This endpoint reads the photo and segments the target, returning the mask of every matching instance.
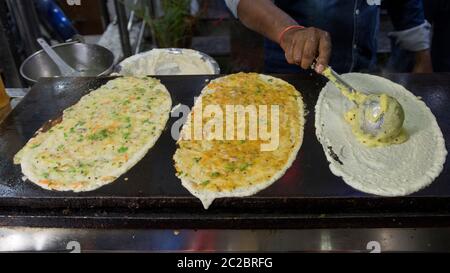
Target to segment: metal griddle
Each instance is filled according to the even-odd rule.
[[[171,118],[156,144],[143,159],[128,172],[114,182],[95,191],[83,193],[61,192],[44,190],[28,181],[23,181],[20,166],[13,165],[12,158],[44,123],[61,115],[62,110],[75,103],[85,94],[113,78],[45,78],[38,83],[0,126],[0,225],[105,227],[114,226],[203,228],[208,227],[232,228],[261,227],[289,227],[358,226],[362,225],[377,226],[419,225],[433,226],[439,224],[450,225],[450,175],[448,159],[445,165],[444,170],[431,186],[407,197],[387,198],[362,193],[345,184],[343,180],[330,172],[324,152],[315,135],[314,120],[314,107],[321,89],[325,83],[325,78],[312,75],[275,75],[293,84],[302,94],[308,111],[306,121],[303,144],[293,165],[281,179],[268,188],[251,197],[217,199],[208,211],[204,211],[199,200],[188,193],[175,175],[172,157],[177,146],[170,134],[170,127],[179,118]],[[403,85],[424,100],[436,116],[445,137],[448,151],[450,140],[450,74],[411,75],[405,74],[384,75]],[[159,78],[171,93],[174,106],[180,103],[192,106],[195,98],[213,76],[167,76]]]

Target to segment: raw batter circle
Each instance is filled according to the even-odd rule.
[[[358,90],[368,93],[379,93],[384,92],[398,100],[404,109],[405,113],[405,120],[404,127],[410,136],[409,140],[402,144],[376,148],[369,148],[360,144],[352,134],[350,126],[344,119],[344,113],[352,107],[352,103],[345,98],[335,86],[329,83],[322,90],[315,108],[316,112],[315,120],[316,133],[328,159],[332,173],[343,178],[346,183],[356,189],[367,193],[384,196],[401,196],[413,193],[431,184],[442,170],[447,153],[443,136],[435,117],[426,104],[402,86],[380,77],[371,75],[357,73],[343,74],[343,78],[353,85]]]

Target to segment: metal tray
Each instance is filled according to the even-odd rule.
[[[29,93],[0,126],[0,211],[9,209],[9,213],[17,215],[30,210],[41,210],[51,214],[56,209],[76,211],[76,215],[81,216],[85,215],[83,210],[100,210],[109,215],[114,212],[118,216],[128,215],[130,211],[150,213],[154,219],[168,219],[182,212],[181,218],[192,220],[191,225],[198,227],[195,223],[207,224],[207,219],[216,219],[215,215],[222,215],[221,219],[239,225],[239,218],[249,224],[259,223],[269,215],[273,215],[272,220],[287,215],[283,220],[287,223],[296,215],[313,215],[316,220],[331,214],[340,221],[350,214],[361,214],[371,217],[380,213],[421,213],[436,215],[450,215],[450,176],[448,160],[444,170],[432,185],[408,197],[388,198],[370,195],[358,191],[345,184],[341,178],[335,176],[329,171],[328,164],[321,146],[315,137],[314,120],[314,107],[319,93],[325,82],[322,77],[311,75],[275,75],[290,82],[302,93],[308,112],[303,144],[296,160],[284,176],[270,187],[253,196],[240,198],[226,198],[216,200],[208,211],[204,211],[199,201],[185,190],[176,176],[172,158],[177,145],[170,135],[170,127],[177,118],[170,119],[164,132],[156,144],[142,160],[128,172],[111,184],[91,192],[81,193],[48,191],[40,188],[29,181],[23,181],[20,167],[12,164],[12,157],[45,122],[60,115],[65,108],[77,102],[79,98],[108,81],[112,78],[45,78],[35,85]],[[403,85],[424,100],[436,116],[446,139],[447,147],[450,140],[450,80],[449,74],[412,75],[402,74],[384,75]],[[180,103],[192,106],[194,98],[209,81],[218,76],[161,76],[161,80],[167,87],[171,94],[174,106]],[[89,211],[94,216],[99,212]]]

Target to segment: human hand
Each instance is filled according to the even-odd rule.
[[[308,28],[300,29],[293,29],[285,33],[280,42],[280,45],[285,52],[286,60],[291,64],[296,64],[300,66],[304,69],[308,69],[317,57],[315,69],[317,73],[321,74],[326,67],[328,65],[331,53],[332,45],[330,36],[328,32],[312,27]]]

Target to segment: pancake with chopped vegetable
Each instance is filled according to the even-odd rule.
[[[204,88],[200,97],[196,102],[181,132],[181,137],[178,141],[178,148],[174,156],[177,175],[181,180],[184,187],[201,200],[206,210],[215,199],[225,197],[239,197],[252,195],[267,187],[283,176],[295,159],[303,139],[304,109],[301,95],[293,86],[282,80],[264,75],[252,73],[248,74],[239,73],[214,80]],[[217,105],[225,112],[228,105],[240,105],[245,107],[253,105],[257,107],[264,105],[269,109],[273,106],[278,106],[279,111],[278,128],[278,144],[275,150],[262,150],[262,144],[267,144],[271,140],[263,138],[258,134],[257,139],[250,139],[250,130],[246,130],[246,139],[237,139],[238,117],[234,119],[235,138],[210,139],[206,138],[199,140],[195,136],[195,117],[210,105]],[[262,124],[267,124],[267,128],[272,129],[276,127],[272,119],[274,112],[268,110],[267,116],[263,118],[258,111],[258,131]],[[215,116],[202,115],[201,123],[205,127]],[[245,128],[251,128],[249,116],[245,120]],[[223,118],[223,131],[227,130],[226,118]]]
[[[64,111],[62,117],[41,128],[33,138],[14,157],[14,164],[20,164],[24,175],[31,181],[43,188],[51,190],[80,192],[94,190],[115,180],[141,160],[158,139],[167,122],[172,103],[170,95],[165,87],[156,79],[149,77],[145,78],[123,77],[111,81],[81,98],[79,102]]]

